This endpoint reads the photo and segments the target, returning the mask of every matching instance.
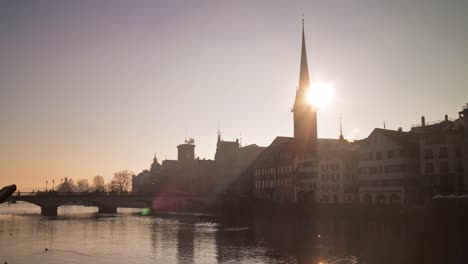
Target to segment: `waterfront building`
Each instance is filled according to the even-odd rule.
[[[195,158],[195,141],[191,139],[186,140],[184,143],[177,146],[178,152],[178,160],[164,160],[160,165],[155,155],[150,170],[145,170],[132,178],[132,187],[134,193],[148,194],[154,194],[157,198],[154,206],[157,208],[171,210],[187,208],[193,208],[195,205],[200,207],[212,205],[216,202],[217,197],[225,194],[238,180],[241,174],[258,155],[264,148],[254,144],[243,147],[240,144],[238,139],[235,141],[225,141],[221,139],[221,135],[219,132],[216,152],[214,160]]]
[[[275,202],[307,202],[330,203],[355,203],[357,190],[356,184],[357,180],[356,169],[357,161],[354,144],[343,139],[317,139],[317,155],[298,152],[294,142],[294,138],[288,137],[277,137],[257,159],[253,165],[254,187],[254,195],[256,199]]]
[[[358,170],[359,188],[359,199],[362,204],[398,204],[415,203],[420,199],[418,191],[421,181],[419,174],[419,158],[418,139],[413,133],[405,132],[400,129],[398,131],[376,128],[368,137],[360,141],[357,153],[359,158]]]
[[[468,102],[467,104],[463,106],[462,110],[459,113],[459,117],[464,125],[463,134],[462,152],[463,158],[463,179],[462,183],[463,185],[461,189],[464,193],[468,193]]]
[[[240,176],[265,148],[266,147],[261,147],[255,144],[252,144],[242,147],[239,140],[233,141],[227,141],[223,140],[219,131],[218,132],[217,148],[215,155],[215,164],[216,176],[215,181],[216,189],[215,191],[217,195],[224,195],[226,194],[239,196],[240,192],[240,188],[245,188],[240,183]]]
[[[446,114],[444,120],[428,123],[425,122],[425,116],[421,117],[421,123],[413,126],[411,131],[419,137],[419,156],[420,170],[422,177],[424,190],[426,195],[426,199],[438,195],[460,194],[464,193],[463,156],[464,124],[462,119],[450,120]]]
[[[254,190],[254,196],[256,199],[276,202],[295,201],[297,200],[295,181],[296,177],[295,176],[297,160],[296,146],[292,137],[277,137],[258,157],[253,164],[252,171],[254,179],[253,183],[255,187]],[[305,195],[303,191],[301,195]]]
[[[318,149],[319,159],[316,198],[316,202],[320,203],[351,204],[357,201],[356,194],[357,196],[357,157],[355,149],[355,143],[346,141],[340,133],[340,139],[319,139]]]

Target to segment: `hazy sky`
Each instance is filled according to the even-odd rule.
[[[0,185],[15,183],[24,189],[46,185],[44,181],[66,177],[77,179],[101,174],[108,180],[115,171],[126,169],[138,172],[149,167],[154,152],[161,158],[176,159],[176,145],[183,143],[186,133],[196,139],[196,156],[213,159],[215,149],[218,120],[225,140],[234,140],[242,134],[242,143],[266,146],[278,135],[291,136],[293,131],[291,109],[299,76],[301,16],[304,12],[309,69],[312,80],[333,81],[336,85],[336,97],[330,105],[319,112],[319,138],[337,138],[339,131],[339,113],[343,115],[343,131],[347,138],[364,138],[385,120],[391,129],[401,126],[406,130],[424,115],[428,121],[442,119],[445,113],[454,118],[468,98],[468,1],[393,1],[332,1],[167,1],[0,1]]]

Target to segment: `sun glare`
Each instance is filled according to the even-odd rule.
[[[318,82],[312,83],[307,94],[307,99],[308,103],[309,103],[315,107],[320,109],[326,107],[332,100],[334,96],[335,92],[335,87],[334,83],[330,82],[320,81]]]

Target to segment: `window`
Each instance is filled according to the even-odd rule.
[[[426,163],[425,168],[425,173],[428,174],[432,174],[434,172],[434,168],[432,163]]]
[[[432,149],[425,149],[424,152],[424,158],[427,159],[432,159],[433,157],[432,153]]]
[[[393,150],[388,150],[387,153],[387,158],[390,159],[394,158],[394,154]]]
[[[462,152],[461,148],[457,148],[455,154],[457,158],[461,158],[462,156]]]
[[[390,203],[395,204],[401,203],[400,202],[400,196],[398,194],[392,193],[390,196]]]
[[[400,172],[402,167],[401,166],[403,165],[386,165],[388,166],[384,166],[384,172],[387,173],[395,173]]]
[[[372,197],[371,195],[367,193],[367,195],[366,193],[363,197],[363,202],[366,204],[372,204]]]
[[[386,202],[386,198],[384,194],[379,193],[378,195],[377,193],[376,199],[376,203],[381,204],[387,203]]]
[[[447,161],[444,161],[440,162],[440,173],[448,173],[448,163]]]
[[[406,172],[407,166],[405,164],[401,164],[399,167],[399,171],[402,172]]]
[[[424,152],[424,158],[427,159],[433,159],[433,154],[431,149],[425,149]]]
[[[463,172],[463,166],[461,161],[460,159],[457,163],[457,172]]]
[[[376,152],[376,160],[382,160],[382,153],[380,152]]]
[[[333,184],[331,188],[333,192],[337,192],[339,189],[339,185],[337,184]]]
[[[447,158],[448,156],[448,152],[447,147],[442,147],[440,148],[439,157],[442,158]]]
[[[329,188],[329,186],[327,185],[323,185],[321,189],[322,189],[323,192],[328,192]]]
[[[373,152],[369,152],[368,155],[369,160],[373,160]]]
[[[321,198],[321,202],[325,202],[325,203],[329,201],[329,199],[327,195],[322,195]]]

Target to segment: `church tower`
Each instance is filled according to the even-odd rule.
[[[312,106],[307,97],[310,89],[310,84],[308,67],[306,49],[304,27],[304,20],[302,20],[302,44],[300,68],[299,82],[299,86],[296,92],[295,100],[293,109],[292,109],[294,117],[294,139],[297,144],[315,152],[317,145],[317,115],[316,108]]]

